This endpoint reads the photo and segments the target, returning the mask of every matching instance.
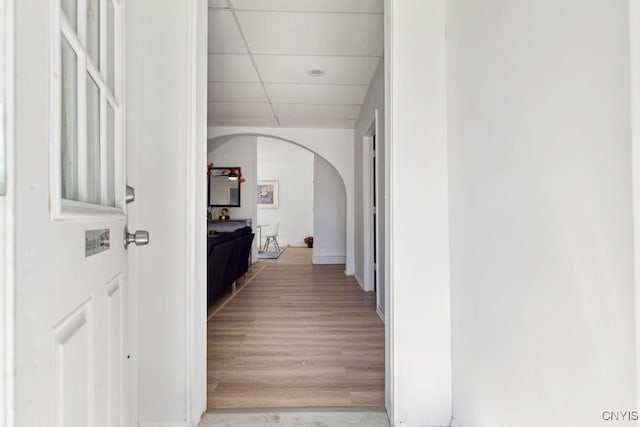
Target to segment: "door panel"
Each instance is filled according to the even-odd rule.
[[[92,332],[91,311],[92,301],[85,302],[54,327],[55,347],[55,391],[56,412],[55,417],[57,427],[79,427],[94,425],[88,410],[93,406],[91,401],[93,378],[90,362],[93,349],[91,343],[94,337]]]
[[[96,43],[96,37],[106,37],[106,11],[111,4],[112,21],[119,22],[123,0],[63,0],[16,1],[16,93],[20,94],[15,107],[16,133],[16,222],[15,269],[16,299],[15,314],[16,426],[99,427],[131,425],[127,411],[130,396],[125,380],[129,368],[129,295],[127,254],[121,241],[126,223],[124,140],[122,136],[122,97],[121,46],[115,45],[111,60],[107,58],[106,39]],[[109,230],[108,249],[105,240],[87,240],[87,230]],[[109,89],[106,76],[110,60],[115,71],[114,89]],[[104,251],[89,255],[86,249],[105,244]],[[114,40],[124,41],[117,33]],[[60,12],[64,8],[69,20]]]

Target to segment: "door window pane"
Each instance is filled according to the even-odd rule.
[[[109,206],[115,206],[115,113],[111,104],[107,103],[107,136],[106,145],[107,143],[106,152],[106,173],[107,179],[106,196],[106,200],[103,201],[103,204]]]
[[[77,31],[77,0],[61,0],[61,7],[69,23],[74,30]]]
[[[66,39],[62,36],[61,63],[61,145],[62,198],[65,199],[77,200],[78,196],[78,125],[77,118],[78,114],[77,105],[77,59],[76,54]]]
[[[101,172],[100,165],[100,89],[91,76],[87,73],[87,167],[87,202],[99,204],[100,200],[100,176]]]
[[[60,138],[61,172],[57,179],[61,179],[61,198],[65,200],[112,207],[117,207],[120,203],[116,199],[116,184],[122,180],[114,174],[122,172],[120,154],[122,147],[118,131],[121,111],[118,106],[120,101],[115,92],[117,81],[120,51],[115,44],[119,37],[116,33],[121,17],[120,6],[112,0],[60,0],[61,19],[68,21],[72,29],[64,25],[60,27],[61,53],[61,107]],[[67,206],[70,210],[90,208],[77,203],[62,203],[57,212],[63,212]]]
[[[100,65],[99,61],[100,53],[100,0],[87,0],[87,52],[93,63],[98,69]]]
[[[106,0],[107,4],[107,26],[106,31],[107,35],[107,39],[106,43],[107,47],[107,82],[112,93],[115,93],[115,12],[113,2],[112,0]]]

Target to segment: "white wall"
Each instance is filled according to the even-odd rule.
[[[378,226],[377,231],[378,245],[377,268],[378,307],[382,312],[385,319],[389,310],[389,285],[387,264],[389,259],[388,243],[389,239],[388,213],[389,205],[387,197],[389,180],[387,178],[388,163],[385,118],[385,61],[383,57],[370,84],[367,94],[354,130],[354,169],[356,193],[360,193],[362,197],[356,197],[355,204],[355,275],[361,286],[365,289],[372,289],[373,271],[369,264],[373,259],[371,246],[374,242],[371,233],[371,224],[365,216],[370,214],[367,207],[371,202],[371,194],[370,181],[372,172],[370,168],[371,160],[369,156],[371,140],[364,139],[377,112],[376,154],[378,170],[377,177],[378,183],[377,204]],[[388,359],[385,364],[385,398],[388,408],[391,404],[390,381],[391,371],[391,364]],[[386,345],[387,350],[390,345],[388,341]],[[389,339],[388,332],[385,339]],[[371,286],[366,285],[371,282]]]
[[[192,214],[192,231],[195,242],[192,256],[193,264],[188,268],[195,286],[191,295],[186,296],[193,299],[186,304],[194,307],[187,328],[193,333],[187,340],[187,354],[189,367],[187,374],[188,400],[191,400],[190,416],[193,425],[197,425],[203,412],[207,407],[207,309],[206,305],[207,257],[207,240],[204,236],[207,232],[207,223],[199,213],[206,212],[208,181],[206,176],[202,174],[202,167],[207,157],[207,62],[208,40],[208,0],[197,0],[192,9],[192,19],[197,23],[191,34],[196,48],[194,52],[192,76],[192,88],[197,96],[193,99],[195,111],[191,118],[195,141],[191,155],[194,188],[191,194],[195,210]]]
[[[451,381],[448,207],[445,60],[445,0],[385,0],[386,116],[386,139],[390,164],[389,174],[390,196],[390,277],[391,329],[390,334],[393,395],[390,411],[396,425],[409,426],[448,425],[451,417]]]
[[[373,241],[370,218],[371,214],[368,208],[372,202],[371,197],[372,193],[371,182],[372,170],[370,153],[372,141],[364,140],[377,112],[376,156],[378,169],[377,175],[378,255],[377,263],[379,300],[381,311],[386,312],[385,306],[386,246],[387,239],[385,229],[386,211],[385,188],[386,177],[384,86],[384,59],[382,57],[371,83],[354,130],[354,169],[356,193],[361,195],[355,199],[355,275],[361,285],[368,290],[373,288],[372,263],[372,248]]]
[[[268,128],[238,127],[210,127],[208,131],[209,138],[228,135],[248,134],[280,138],[300,145],[321,156],[335,167],[342,178],[346,189],[347,197],[347,248],[345,273],[351,276],[354,272],[354,201],[355,197],[353,168],[354,162],[353,139],[353,130],[347,129]]]
[[[312,260],[314,264],[341,264],[345,262],[346,244],[346,194],[343,181],[335,169],[327,161],[316,155],[314,159],[313,196],[313,211],[314,246]]]
[[[2,25],[0,28],[0,116],[2,120],[0,124],[0,196],[5,195],[6,176],[5,143],[5,132],[6,122],[5,109],[9,106],[7,102],[7,89],[13,86],[11,78],[12,73],[7,50],[8,44],[7,37],[8,35],[7,26],[13,26],[13,18],[8,14],[6,9],[8,6],[6,0],[0,0],[0,22]],[[10,71],[8,76],[6,71]]]
[[[14,143],[13,136],[13,110],[14,66],[12,57],[13,51],[13,37],[11,33],[13,28],[14,16],[8,13],[8,6],[13,7],[13,1],[0,0],[0,69],[0,108],[3,119],[0,125],[0,243],[0,300],[0,359],[0,383],[0,425],[12,425],[14,417],[14,374],[14,355],[13,338],[15,325],[14,316],[14,284],[13,267],[14,229],[13,225],[14,217],[14,196],[13,185],[5,183],[13,182]]]
[[[634,267],[635,295],[635,321],[636,355],[640,355],[640,253],[638,249],[640,245],[640,0],[630,0],[630,8],[631,64],[632,102],[631,118],[632,122],[632,137],[634,210]],[[636,408],[640,408],[640,370],[636,365]]]
[[[250,135],[235,136],[215,138],[208,140],[208,150],[207,159],[209,163],[213,162],[215,167],[232,167],[239,166],[243,177],[246,181],[241,184],[241,206],[230,208],[230,214],[231,218],[251,218],[254,232],[257,224],[257,206],[256,197],[257,167],[257,137]],[[257,248],[254,244],[252,260],[257,260]]]
[[[258,180],[277,180],[279,188],[279,207],[275,209],[269,209],[257,208],[257,224],[270,224],[261,231],[263,236],[272,232],[277,223],[280,223],[278,241],[281,246],[304,246],[304,238],[313,235],[313,192],[314,154],[308,150],[294,144],[271,138],[258,137],[257,150],[257,170]]]
[[[132,360],[138,367],[138,381],[137,406],[140,425],[191,426],[205,408],[203,368],[204,336],[204,299],[197,305],[196,297],[202,296],[205,284],[202,265],[206,248],[205,207],[206,187],[205,132],[202,127],[206,120],[202,113],[202,99],[194,95],[203,84],[202,61],[197,60],[196,43],[202,49],[202,26],[195,28],[191,23],[206,7],[206,2],[159,3],[146,0],[126,2],[127,70],[127,139],[129,143],[127,180],[136,190],[136,201],[128,207],[130,228],[150,230],[150,245],[130,251],[130,278],[137,300],[137,312],[133,320],[137,327],[133,334],[138,340],[137,352],[134,345]],[[198,158],[203,162],[199,167],[195,164]],[[186,174],[191,168],[194,176]]]
[[[628,11],[628,1],[563,1],[449,0],[447,28],[451,211],[451,253],[454,414],[458,427],[567,425],[592,426],[604,425],[600,411],[637,409],[634,388],[637,371],[634,338],[630,145]]]

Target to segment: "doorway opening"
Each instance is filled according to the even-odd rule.
[[[241,289],[234,298],[210,318],[208,326],[208,409],[283,407],[323,407],[384,406],[384,327],[375,313],[376,294],[364,293],[353,277],[345,275],[346,205],[346,188],[340,173],[325,159],[306,148],[293,143],[308,155],[311,172],[309,178],[312,229],[310,233],[315,237],[313,249],[292,244],[284,226],[280,245],[290,244],[283,256],[276,260],[259,260],[252,266],[248,285],[241,279]],[[262,157],[253,155],[261,143],[293,146],[290,141],[254,135],[242,135],[234,138],[227,136],[211,139],[208,162],[239,165],[247,181],[244,185],[257,185],[263,177],[279,183],[278,209],[293,208],[292,217],[303,215],[295,206],[298,192],[291,181],[303,181],[301,177],[277,176],[281,153],[275,149],[276,164],[267,167],[267,175],[260,177],[260,166],[248,167],[251,162]],[[244,188],[240,194],[247,194],[241,209],[255,213],[254,225],[262,223],[256,197]],[[340,254],[332,251],[333,242],[338,240],[342,248]],[[292,216],[268,218],[270,223]],[[275,209],[267,209],[270,216],[277,213]],[[250,170],[258,171],[251,177]]]
[[[364,189],[361,175],[354,177],[354,166],[359,168],[360,146],[354,150],[354,129],[362,135],[361,113],[370,93],[374,93],[372,102],[379,106],[385,101],[372,86],[374,81],[379,89],[383,82],[384,1],[338,3],[329,1],[270,3],[235,0],[209,1],[208,96],[209,138],[236,134],[283,135],[283,140],[296,141],[327,159],[336,169],[342,179],[346,209],[346,227],[340,223],[343,208],[332,208],[330,203],[341,197],[334,193],[323,202],[314,201],[313,230],[308,237],[313,237],[313,268],[319,270],[341,265],[335,272],[321,272],[324,281],[341,278],[350,282],[338,285],[339,292],[351,287],[371,305],[368,313],[382,332],[378,341],[369,336],[368,342],[376,343],[375,369],[382,368],[375,392],[380,399],[378,406],[384,406],[384,327],[378,317],[384,304],[379,268],[375,275],[377,292],[363,292],[363,258],[381,258],[385,254],[378,247],[381,243],[379,227],[371,228],[367,240],[376,242],[375,251],[363,256],[362,221],[380,224],[378,217],[364,219],[360,209]],[[247,213],[260,228],[260,235],[280,223],[278,239],[280,246],[287,241],[285,223],[257,208]],[[325,220],[327,226],[346,235],[344,253],[335,252],[328,244],[323,245],[316,221],[317,217]],[[333,308],[334,312],[318,316],[330,319],[346,308],[340,305],[351,298],[339,299],[333,307],[326,289],[316,291],[310,311]],[[352,335],[343,339],[345,345],[367,335],[362,325],[330,326]],[[234,166],[241,166],[245,177],[253,185],[266,180],[274,188],[275,176],[254,176],[252,181],[247,174],[251,167],[234,162]],[[347,406],[362,402],[363,396],[344,396],[332,406]],[[268,276],[266,268],[241,294],[256,288],[261,275]],[[278,301],[301,301],[303,297],[287,294]],[[215,390],[231,390],[229,384],[216,383]],[[296,279],[279,277],[281,287]],[[285,186],[278,182],[281,207]],[[313,358],[299,362],[309,368]],[[255,247],[266,244],[262,235]],[[314,277],[315,271],[307,271],[305,277]],[[353,368],[334,368],[344,373]],[[299,285],[314,284],[313,278]],[[314,170],[321,163],[316,156]],[[314,400],[307,400],[307,405],[315,406]],[[358,351],[344,350],[352,356]],[[225,307],[233,312],[231,303]],[[258,166],[253,159],[253,171]],[[219,160],[210,158],[218,166]],[[284,170],[292,168],[291,162]]]

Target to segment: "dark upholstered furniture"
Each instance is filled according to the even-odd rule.
[[[214,299],[226,291],[225,280],[226,269],[234,244],[230,235],[226,233],[208,237],[207,270],[207,307],[209,307]]]
[[[251,227],[244,227],[228,233],[219,233],[208,237],[207,288],[207,307],[209,308],[213,300],[217,297],[229,291],[233,284],[237,280],[248,271],[249,263],[249,256],[254,236]]]

